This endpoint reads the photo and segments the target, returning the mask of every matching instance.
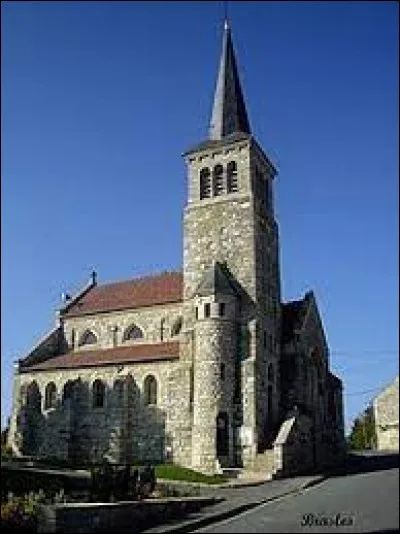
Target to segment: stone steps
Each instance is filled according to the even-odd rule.
[[[235,468],[231,467],[233,468],[222,468],[222,474],[226,477],[230,479],[234,479],[239,477],[240,474],[243,470],[243,468]]]

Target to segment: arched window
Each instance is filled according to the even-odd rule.
[[[157,383],[156,378],[152,375],[148,375],[145,380],[144,383],[144,401],[145,405],[156,405],[157,403]]]
[[[237,173],[237,166],[235,161],[232,161],[228,163],[227,168],[227,191],[228,193],[237,192],[238,190]]]
[[[142,339],[143,337],[143,332],[137,325],[133,324],[127,328],[124,334],[123,339],[124,341],[131,340],[135,340]]]
[[[97,342],[97,338],[95,334],[90,330],[86,330],[82,335],[79,342],[79,346],[87,345],[92,344],[96,344]]]
[[[220,164],[216,164],[213,170],[213,195],[216,196],[223,194],[223,166]]]
[[[209,168],[203,168],[200,172],[200,200],[204,199],[205,198],[209,198],[211,195],[211,181],[210,172]]]
[[[94,381],[93,386],[93,407],[98,408],[102,407],[104,406],[105,398],[105,386],[103,382],[98,379]]]
[[[182,317],[179,317],[175,322],[172,327],[171,332],[171,336],[173,337],[179,335],[179,334],[181,331],[183,323]]]
[[[41,409],[41,394],[38,385],[36,381],[33,381],[28,385],[26,393],[26,401],[27,407],[33,410],[40,411]]]
[[[56,407],[57,393],[56,385],[53,383],[55,382],[51,382],[47,384],[45,391],[45,409],[48,409]]]

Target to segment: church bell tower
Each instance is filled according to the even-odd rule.
[[[255,455],[262,447],[266,436],[276,420],[278,411],[278,381],[280,286],[278,230],[274,215],[273,185],[276,169],[252,135],[237,66],[229,24],[225,20],[221,55],[211,116],[208,139],[196,145],[184,154],[187,167],[188,185],[187,203],[184,214],[184,292],[186,323],[195,333],[193,356],[194,395],[193,411],[193,438],[196,442],[196,450],[208,451],[209,465],[215,450],[224,448],[218,441],[218,422],[227,426],[225,434],[229,443],[225,448],[231,456],[240,457],[243,465],[251,465]],[[219,277],[225,292],[204,294],[204,286],[211,287],[206,279]],[[221,370],[221,362],[234,371],[227,378]],[[223,308],[228,314],[222,318],[217,312]],[[210,331],[218,341],[210,344]],[[224,406],[224,416],[219,413]],[[229,391],[236,391],[230,397]]]

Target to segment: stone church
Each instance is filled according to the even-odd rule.
[[[184,215],[183,270],[112,283],[99,284],[95,272],[77,295],[65,296],[57,315],[56,326],[33,349],[16,363],[9,443],[15,454],[64,460],[81,465],[107,458],[113,462],[173,462],[209,474],[233,467],[267,472],[274,476],[295,474],[337,461],[343,452],[344,434],[341,380],[330,371],[329,352],[313,291],[295,301],[281,302],[278,225],[274,215],[274,181],[278,171],[252,134],[239,77],[229,25],[226,21],[208,137],[185,152],[188,190]]]

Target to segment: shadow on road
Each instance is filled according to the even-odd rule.
[[[330,476],[344,476],[391,469],[399,467],[399,453],[378,453],[349,453],[344,463],[340,466],[334,468],[327,471],[326,474]]]

